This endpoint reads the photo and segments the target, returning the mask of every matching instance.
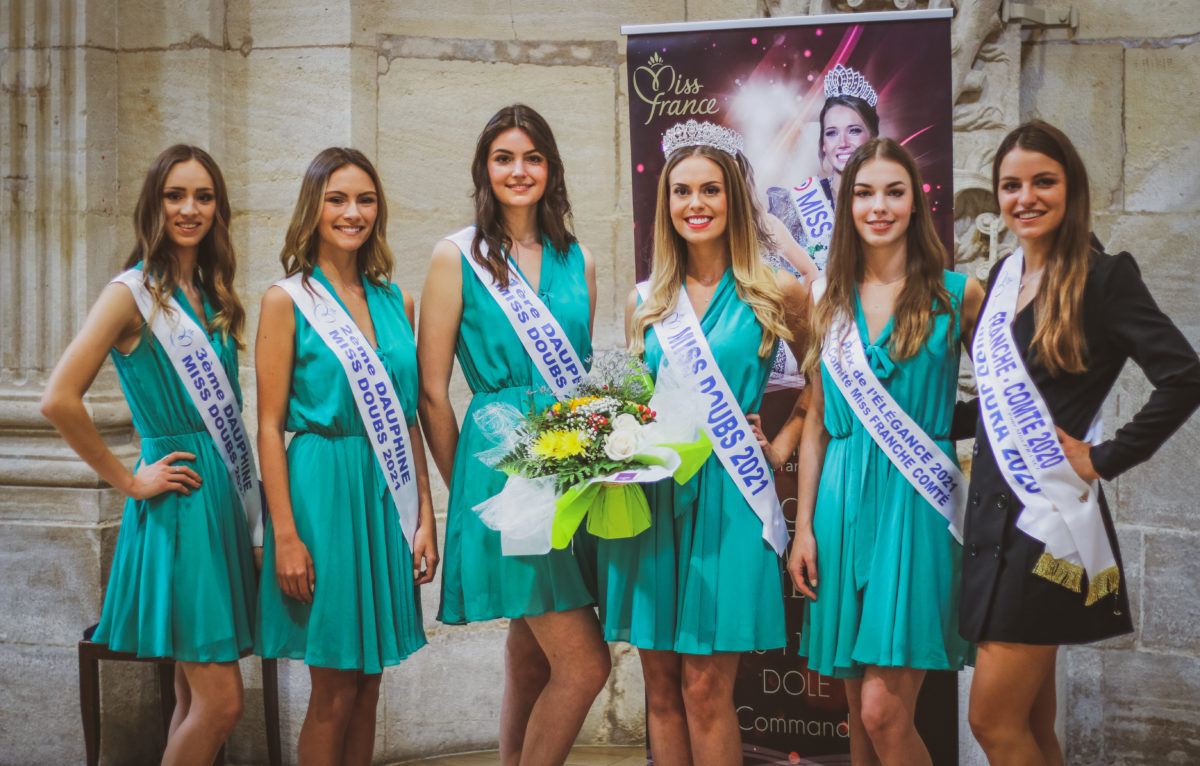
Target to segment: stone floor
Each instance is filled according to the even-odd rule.
[[[646,761],[645,748],[640,746],[629,747],[607,746],[583,746],[573,748],[570,755],[565,762],[565,766],[645,766]],[[410,766],[498,766],[501,760],[497,751],[484,751],[471,753],[438,757],[404,762]]]

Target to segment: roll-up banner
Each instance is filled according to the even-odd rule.
[[[853,149],[876,133],[898,140],[915,156],[931,204],[934,222],[948,253],[953,253],[953,190],[950,8],[912,11],[626,26],[630,146],[637,280],[649,277],[657,186],[665,160],[660,149],[663,131],[690,119],[718,123],[742,133],[760,208],[775,232],[789,231],[791,239],[764,256],[774,266],[798,273],[806,257],[821,271],[827,258],[840,173]],[[811,672],[797,653],[805,599],[785,580],[788,638],[786,649],[743,656],[734,692],[746,764],[849,764],[849,732],[843,683]],[[937,766],[957,763],[957,693],[954,673],[929,673],[918,707],[918,726]],[[780,350],[760,412],[770,437],[786,418],[804,382],[790,354]],[[797,466],[794,454],[776,476],[776,487],[790,526],[794,522]]]

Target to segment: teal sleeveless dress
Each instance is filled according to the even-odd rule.
[[[971,646],[957,634],[961,547],[949,532],[946,521],[900,474],[857,418],[826,369],[822,366],[826,430],[831,434],[820,478],[813,524],[818,559],[818,600],[807,602],[798,653],[807,656],[809,667],[828,677],[861,678],[865,666],[960,670],[970,658]],[[894,320],[890,319],[873,343],[867,336],[865,317],[856,294],[856,324],[871,368],[898,405],[957,463],[954,445],[949,436],[957,391],[960,351],[959,313],[967,276],[945,271],[944,283],[953,300],[952,313],[936,315],[925,347],[912,358],[894,362],[887,350]]]
[[[578,533],[572,547],[539,556],[502,556],[499,533],[484,525],[472,507],[500,492],[508,476],[480,462],[476,454],[496,446],[482,435],[474,420],[478,410],[491,403],[507,403],[525,412],[550,405],[555,401],[508,320],[463,255],[461,265],[463,311],[455,353],[473,396],[462,422],[452,474],[446,526],[441,605],[438,619],[448,624],[532,616],[594,604],[594,553],[586,532]],[[539,296],[562,327],[579,358],[587,364],[592,352],[589,324],[589,299],[582,252],[576,243],[565,253],[557,253],[544,241]]]
[[[627,642],[640,648],[694,654],[709,654],[782,648],[786,643],[781,561],[762,536],[762,525],[715,453],[689,482],[681,486],[671,479],[644,486],[652,516],[651,528],[636,537],[622,540],[599,540],[597,559],[601,618],[606,640]],[[720,369],[745,413],[758,411],[775,356],[757,356],[763,330],[752,309],[738,298],[732,271],[727,269],[699,323]],[[655,376],[665,359],[653,327],[645,333],[645,362]]]
[[[273,523],[267,516],[256,651],[260,656],[299,659],[312,666],[374,674],[396,664],[426,643],[418,594],[412,575],[412,554],[400,528],[399,517],[357,409],[350,384],[338,359],[295,306],[295,350],[286,429],[294,434],[287,450],[290,495],[297,532],[313,560],[316,580],[312,605],[284,596],[276,578]],[[414,334],[405,313],[403,297],[396,285],[376,286],[364,278],[363,285],[378,344],[375,350],[392,380],[408,425],[415,426],[418,379]],[[312,276],[337,295],[318,267]]]
[[[192,467],[202,478],[202,486],[187,495],[170,491],[142,501],[127,498],[100,621],[91,639],[116,651],[194,662],[232,662],[251,648],[255,597],[255,567],[243,508],[218,449],[169,358],[148,327],[144,327],[140,340],[131,353],[110,352],[141,443],[139,465],[154,462],[177,450],[195,454],[196,460],[176,463]],[[208,336],[241,404],[236,342],[217,333]],[[181,289],[175,289],[174,297],[184,311],[204,328]],[[205,318],[210,319],[214,309],[204,295]]]

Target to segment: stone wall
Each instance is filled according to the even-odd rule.
[[[433,242],[470,219],[469,161],[477,133],[494,109],[517,100],[529,103],[548,117],[560,141],[579,234],[598,261],[597,347],[620,341],[620,307],[632,281],[623,24],[911,6],[912,1],[750,0],[599,0],[589,3],[530,0],[447,0],[438,4],[382,0],[0,0],[0,151],[3,174],[0,251],[0,571],[10,586],[0,592],[0,763],[82,763],[74,647],[81,630],[98,619],[122,501],[79,462],[37,414],[36,403],[51,367],[132,244],[130,216],[144,170],[157,151],[179,140],[208,147],[225,172],[235,213],[233,232],[242,263],[238,285],[255,326],[258,297],[281,274],[277,258],[304,168],[317,151],[332,144],[353,145],[376,159],[392,206],[389,238],[398,259],[394,280],[419,295]],[[1118,0],[1078,3],[1084,24],[1072,40],[1060,32],[1026,32],[1020,47],[1019,116],[1012,101],[1018,28],[994,22],[997,0],[960,0],[959,12],[987,32],[963,37],[974,49],[956,56],[956,92],[1000,103],[1000,112],[955,109],[964,188],[987,158],[972,131],[996,131],[1032,113],[1060,123],[1077,141],[1092,170],[1097,232],[1111,246],[1135,251],[1153,291],[1194,343],[1200,342],[1200,283],[1188,268],[1198,237],[1196,103],[1198,18],[1191,0],[1131,4]],[[1200,527],[1185,496],[1200,448],[1200,426],[1190,423],[1151,465],[1133,470],[1112,487],[1140,630],[1134,637],[1065,653],[1066,736],[1070,763],[1171,763],[1200,757],[1200,600],[1195,595]],[[461,628],[437,624],[437,584],[423,592],[430,646],[385,675],[376,752],[380,762],[494,746],[501,687],[503,623]],[[145,666],[109,665],[102,670],[105,763],[153,762],[158,747],[153,676]],[[639,742],[644,736],[640,672],[633,652],[614,647],[615,672],[584,727],[584,742]],[[87,402],[115,451],[132,461],[137,446],[111,367],[105,366]],[[229,746],[231,763],[263,763],[261,683],[253,660],[244,662],[248,709]],[[307,695],[307,673],[300,663],[281,662],[284,748],[291,759]],[[1125,420],[1144,398],[1145,384],[1136,373],[1125,377],[1110,406],[1113,423]],[[243,355],[243,386],[253,391],[252,352]],[[454,390],[462,414],[466,388],[456,374]],[[446,491],[435,476],[435,503],[444,509]]]
[[[1095,232],[1111,252],[1127,250],[1135,256],[1153,296],[1195,346],[1200,346],[1200,283],[1196,268],[1200,251],[1200,143],[1195,127],[1200,123],[1200,14],[1194,1],[1130,3],[1117,0],[1075,3],[1081,14],[1080,28],[1072,38],[1063,30],[1027,32],[1022,51],[1021,118],[1040,117],[1061,126],[1076,142],[1090,173]],[[1089,766],[1113,764],[1179,764],[1200,762],[1200,567],[1200,523],[1195,492],[1200,450],[1200,419],[1192,418],[1151,461],[1126,473],[1106,488],[1114,508],[1129,583],[1135,630],[1134,635],[1059,653],[1066,672],[1059,691],[1065,698],[1067,763]],[[1141,371],[1129,364],[1106,408],[1106,434],[1132,417],[1146,400],[1149,388]],[[1062,5],[1040,1],[1042,8]]]

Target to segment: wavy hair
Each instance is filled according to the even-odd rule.
[[[493,191],[488,168],[488,161],[492,145],[498,136],[511,129],[518,128],[530,139],[535,149],[545,157],[548,173],[544,191],[537,204],[537,225],[540,233],[557,253],[566,253],[576,239],[571,230],[572,212],[568,197],[563,163],[552,131],[545,119],[535,110],[523,104],[514,104],[502,108],[491,117],[479,135],[471,167],[474,186],[475,223],[476,227],[472,247],[472,257],[489,271],[498,286],[507,287],[509,273],[506,253],[512,248],[512,240],[505,228],[502,208]],[[485,258],[481,252],[481,243],[487,243],[488,253]]]
[[[1035,297],[1035,330],[1031,343],[1035,357],[1053,375],[1083,372],[1086,368],[1087,348],[1083,328],[1083,300],[1085,284],[1091,260],[1090,192],[1086,168],[1074,145],[1061,130],[1041,120],[1033,120],[1020,125],[1003,139],[994,157],[992,177],[994,194],[999,191],[1001,162],[1013,149],[1019,148],[1045,155],[1063,167],[1067,194],[1063,219],[1055,234],[1053,245],[1048,255],[1044,274]]]
[[[667,160],[658,184],[649,295],[633,315],[630,348],[634,353],[644,352],[644,330],[671,312],[677,302],[685,276],[688,254],[686,240],[675,230],[670,213],[670,174],[682,160],[692,157],[703,157],[715,163],[723,173],[727,206],[727,239],[738,297],[750,306],[763,329],[758,356],[765,357],[773,353],[778,339],[791,340],[793,336],[786,323],[782,294],[775,281],[773,271],[764,262],[761,255],[766,233],[751,188],[752,171],[741,152],[736,158],[721,150],[706,146],[688,146],[677,149]]]
[[[889,352],[894,360],[908,359],[917,354],[930,335],[934,316],[956,311],[952,297],[945,286],[943,274],[947,260],[945,248],[937,236],[918,168],[910,153],[892,138],[875,138],[857,148],[847,163],[837,201],[835,223],[825,275],[827,288],[813,311],[812,332],[803,367],[808,374],[818,374],[822,344],[834,318],[840,311],[854,317],[856,285],[864,279],[865,259],[862,242],[855,224],[853,209],[854,181],[863,165],[876,160],[888,160],[901,165],[908,176],[913,195],[913,210],[906,233],[906,274],[905,283],[895,302]]]
[[[208,324],[209,328],[233,339],[239,348],[245,348],[240,337],[245,323],[245,311],[235,291],[236,258],[229,231],[231,211],[226,185],[219,167],[207,152],[196,146],[178,144],[170,147],[157,156],[147,171],[133,215],[136,242],[124,266],[127,270],[142,262],[145,285],[153,299],[156,310],[171,311],[169,304],[173,292],[183,277],[174,254],[174,245],[167,232],[163,198],[167,178],[172,168],[179,163],[195,159],[212,178],[215,206],[213,224],[197,248],[197,275],[202,288],[216,309]]]
[[[299,195],[280,256],[286,277],[301,272],[306,285],[315,268],[320,242],[318,229],[328,182],[333,173],[346,166],[354,166],[363,170],[370,178],[376,189],[378,211],[373,227],[366,240],[356,253],[356,268],[370,283],[382,286],[388,282],[394,266],[394,257],[386,241],[387,207],[382,183],[374,166],[362,152],[352,148],[330,147],[320,152],[308,166],[301,184]]]

